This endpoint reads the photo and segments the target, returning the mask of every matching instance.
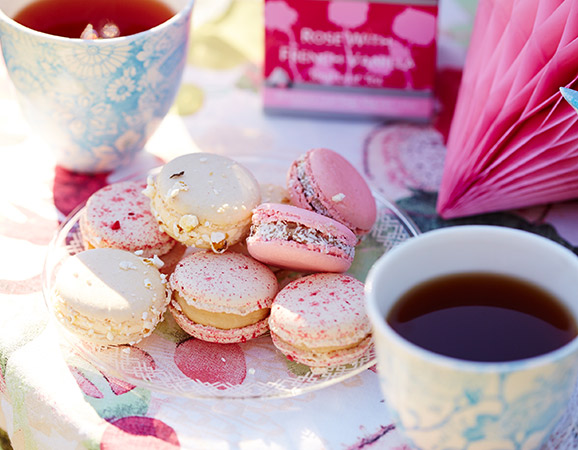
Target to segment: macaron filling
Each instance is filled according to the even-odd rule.
[[[309,244],[319,245],[329,253],[329,249],[337,249],[345,254],[348,258],[353,259],[355,252],[354,246],[346,244],[339,238],[291,221],[279,221],[277,222],[269,222],[253,224],[251,228],[250,237],[256,236],[265,241],[272,241],[277,240],[292,241],[300,244],[311,245]]]
[[[270,308],[263,308],[255,310],[243,315],[227,312],[216,312],[198,308],[187,302],[178,292],[174,292],[173,306],[179,310],[189,319],[195,323],[225,330],[240,328],[254,324],[268,317],[270,312]]]
[[[282,339],[276,334],[271,331],[271,337],[275,346],[289,359],[309,366],[313,369],[318,368],[329,368],[338,365],[352,363],[367,355],[371,347],[373,340],[372,336],[368,335],[361,340],[355,343],[342,346],[328,347],[307,347],[300,345],[294,345]]]
[[[164,310],[157,310],[152,307],[150,312],[144,312],[141,317],[133,320],[120,321],[116,321],[109,318],[98,320],[93,319],[81,313],[69,305],[64,301],[58,297],[58,293],[56,290],[55,295],[57,299],[54,305],[56,315],[60,322],[76,334],[80,334],[86,339],[103,345],[112,344],[133,344],[152,334],[157,324],[161,321]],[[106,333],[101,332],[103,328],[106,329]]]
[[[371,338],[369,334],[362,339],[360,341],[348,344],[340,345],[327,346],[313,347],[302,345],[291,344],[286,341],[282,341],[287,345],[290,346],[298,350],[311,352],[316,354],[327,353],[337,351],[348,350],[357,347],[363,340]],[[283,340],[277,335],[275,335],[277,339]]]
[[[315,190],[311,183],[306,171],[306,159],[305,156],[296,161],[295,166],[297,179],[301,186],[304,195],[308,203],[312,210],[320,214],[333,218],[327,209],[316,195]]]
[[[207,325],[197,323],[188,318],[183,312],[179,304],[173,300],[169,305],[169,309],[178,325],[187,333],[196,338],[210,342],[223,343],[235,343],[244,342],[259,337],[268,331],[268,318],[265,318],[255,323],[239,328],[223,329]]]

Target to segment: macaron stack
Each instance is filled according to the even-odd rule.
[[[149,334],[167,309],[181,328],[195,338],[218,343],[244,342],[270,332],[273,344],[289,359],[320,369],[352,362],[368,353],[371,343],[369,324],[363,305],[363,283],[345,274],[354,260],[356,246],[371,229],[376,219],[376,203],[364,179],[350,163],[337,153],[327,149],[313,149],[288,166],[286,186],[260,185],[250,171],[232,159],[211,153],[194,153],[180,156],[165,164],[157,175],[149,177],[146,184],[134,182],[117,183],[100,190],[89,199],[80,221],[82,236],[87,250],[71,258],[73,267],[59,271],[55,293],[58,316],[69,330],[88,340],[104,345],[137,342]],[[113,293],[99,291],[98,296],[88,286],[96,282],[73,266],[86,258],[108,269],[100,281],[123,285]],[[281,289],[274,272],[281,270],[299,273],[298,279]],[[135,276],[143,270],[136,260],[150,268],[142,281],[128,280],[127,275]],[[154,299],[147,297],[140,284],[154,284]],[[162,266],[166,267],[160,278],[148,272]],[[178,255],[167,264],[170,253]],[[110,318],[102,311],[110,311]]]

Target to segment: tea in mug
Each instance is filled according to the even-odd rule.
[[[577,325],[566,307],[550,293],[538,286],[526,281],[506,275],[487,273],[465,273],[446,275],[426,281],[412,288],[399,299],[385,319],[395,331],[409,341],[432,352],[464,360],[491,362],[510,361],[534,357],[560,348],[576,337],[578,333]]]
[[[48,34],[70,38],[77,38],[86,37],[87,30],[94,31],[94,37],[112,37],[132,35],[160,25],[176,14],[171,8],[159,0],[91,0],[87,1],[71,0],[38,0],[21,9],[12,19],[29,28]],[[109,31],[114,29],[114,35],[106,36]]]

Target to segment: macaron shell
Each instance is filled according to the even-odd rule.
[[[199,220],[203,219],[216,224],[230,224],[243,220],[251,214],[251,210],[260,203],[261,195],[260,186],[252,174],[242,165],[228,157],[209,153],[193,153],[178,157],[166,163],[157,177],[158,194],[165,195],[169,194],[167,202],[177,213],[186,214],[199,213]],[[178,189],[178,195],[170,195],[173,189]]]
[[[323,148],[310,150],[302,159],[296,160],[291,166],[287,176],[288,180],[288,188],[292,204],[311,210],[311,193],[306,192],[298,178],[298,164],[303,164],[303,170],[313,191],[314,195],[326,210],[328,216],[346,225],[358,235],[369,232],[376,220],[377,210],[375,200],[366,181],[352,164],[337,152]]]
[[[212,252],[198,252],[187,256],[181,260],[170,277],[170,286],[176,291],[189,303],[197,308],[215,312],[221,312],[244,315],[256,310],[270,307],[278,290],[278,282],[273,272],[265,265],[242,253],[228,252],[218,255]]]
[[[358,280],[346,274],[338,274],[318,273],[298,279],[290,283],[278,293],[272,306],[269,324],[271,331],[284,341],[295,346],[311,348],[322,347],[344,346],[361,342],[371,331],[371,326],[365,310],[364,295],[364,285]]]
[[[175,301],[172,301],[168,307],[178,325],[187,333],[195,338],[210,342],[221,343],[242,343],[260,336],[268,331],[268,319],[266,318],[254,324],[242,328],[226,329],[221,329],[214,327],[199,324],[192,321],[185,315],[184,315]]]
[[[80,218],[81,231],[86,248],[117,248],[129,251],[141,250],[144,257],[159,256],[167,253],[175,246],[175,241],[167,234],[159,230],[158,224],[151,211],[149,199],[142,192],[147,183],[133,181],[126,181],[105,186],[90,196]]]
[[[275,241],[260,241],[256,239],[248,239],[248,250],[252,257],[266,264],[272,265],[278,268],[295,270],[301,272],[335,272],[339,273],[347,271],[351,266],[353,260],[341,254],[331,254],[322,252],[319,246],[308,246],[301,244],[279,240]]]

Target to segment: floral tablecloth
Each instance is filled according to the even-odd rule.
[[[0,427],[6,430],[15,449],[134,448],[153,449],[266,449],[301,448],[410,450],[388,417],[374,368],[337,385],[288,399],[266,400],[196,400],[169,396],[137,387],[99,371],[62,342],[50,323],[42,292],[41,274],[48,244],[58,226],[70,211],[97,189],[120,178],[142,172],[181,153],[200,150],[238,156],[280,157],[288,162],[310,148],[325,146],[341,153],[356,165],[374,186],[405,209],[422,231],[460,223],[497,223],[542,233],[578,251],[578,202],[443,222],[435,212],[436,190],[443,170],[444,146],[476,1],[450,0],[441,3],[440,26],[439,114],[433,126],[360,121],[350,122],[267,116],[263,114],[259,92],[262,57],[262,1],[199,0],[189,62],[175,107],[133,166],[111,174],[83,176],[56,167],[50,150],[32,136],[20,112],[4,68],[0,65],[0,228]],[[573,410],[563,418],[549,448],[578,448]]]

